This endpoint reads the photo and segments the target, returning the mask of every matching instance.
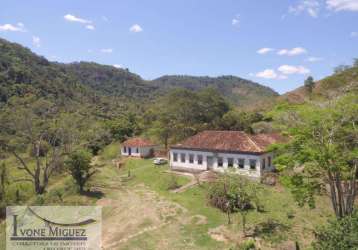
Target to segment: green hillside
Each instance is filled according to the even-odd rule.
[[[139,76],[131,72],[127,69],[119,69],[112,66],[98,64],[91,62],[83,62],[66,64],[51,62],[44,58],[35,54],[28,49],[18,44],[9,42],[0,38],[0,101],[4,102],[10,97],[14,95],[20,96],[26,93],[32,93],[38,96],[59,99],[72,99],[77,100],[85,96],[112,96],[124,98],[127,100],[144,102],[151,99],[157,98],[158,95],[166,94],[173,88],[183,88],[191,90],[198,91],[208,87],[214,88],[231,102],[238,105],[249,105],[257,102],[257,100],[265,100],[277,96],[276,92],[269,88],[253,82],[240,78],[232,76],[224,76],[215,78],[205,77],[181,76],[164,76],[152,81],[145,81]]]
[[[314,87],[310,93],[309,89],[303,86],[298,88],[283,95],[278,98],[279,101],[287,101],[291,103],[303,103],[307,101],[317,100],[318,101],[333,99],[338,97],[349,93],[358,91],[358,66],[354,66],[336,73],[332,74],[332,75],[322,79],[315,82]]]
[[[256,103],[258,101],[262,101],[269,100],[279,95],[274,91],[268,87],[263,86],[257,83],[241,78],[235,76],[227,75],[229,76],[211,77],[206,76],[204,77],[198,77],[183,75],[166,75],[168,76],[163,76],[152,81],[152,84],[163,89],[168,89],[175,88],[179,87],[189,89],[195,91],[200,90],[204,88],[211,87],[215,89],[224,96],[228,97],[230,101],[238,105],[248,105]]]

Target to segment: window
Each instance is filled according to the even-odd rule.
[[[189,163],[194,163],[194,155],[193,154],[189,154]]]
[[[136,148],[136,153],[139,153],[139,148]]]
[[[268,156],[268,167],[271,167],[272,161],[271,163],[272,159],[271,161],[271,156]]]
[[[244,169],[245,161],[245,159],[238,159],[238,165],[240,169]]]
[[[173,153],[173,161],[176,162],[178,161],[178,154],[177,153]]]
[[[182,161],[184,164],[185,160],[185,153],[181,153],[180,156],[181,163]]]
[[[201,155],[197,155],[197,157],[198,165],[202,165],[203,160],[203,156]]]
[[[262,159],[262,169],[265,169],[266,165],[266,159],[264,159],[266,158]]]
[[[231,168],[233,167],[234,163],[234,159],[232,158],[228,158],[228,167]]]
[[[251,170],[255,170],[256,168],[256,160],[252,159],[250,161],[250,168]]]
[[[124,147],[123,150],[124,153],[127,153],[127,147]]]
[[[218,160],[218,167],[223,167],[223,158],[222,157],[218,157],[217,162]]]

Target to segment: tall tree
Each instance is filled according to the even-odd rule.
[[[311,93],[313,89],[315,83],[313,78],[312,76],[308,76],[306,80],[304,81],[304,85],[309,92]]]
[[[314,207],[314,194],[318,192],[323,188],[327,188],[336,217],[340,218],[352,213],[357,192],[358,162],[358,133],[357,129],[358,115],[358,99],[356,95],[349,95],[332,104],[328,104],[324,107],[306,107],[298,113],[295,113],[288,130],[291,137],[290,142],[277,148],[280,154],[275,161],[279,169],[284,170],[289,173],[286,177],[286,182],[292,189],[297,200],[302,205],[307,203]],[[301,171],[297,171],[297,167],[301,167]]]
[[[52,103],[46,100],[32,96],[27,96],[23,98],[14,97],[10,99],[8,104],[1,114],[0,121],[1,131],[0,136],[0,141],[2,148],[15,157],[18,161],[17,168],[24,171],[28,177],[21,180],[33,182],[35,191],[38,195],[44,193],[51,177],[63,160],[63,156],[71,150],[71,145],[75,143],[78,139],[74,127],[79,125],[73,117],[69,119],[64,119],[70,114],[60,115],[56,106]]]

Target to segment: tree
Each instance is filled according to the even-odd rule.
[[[253,124],[258,122],[263,121],[264,117],[259,113],[255,112],[248,112],[233,110],[231,110],[226,113],[223,116],[218,125],[219,129],[230,130],[242,130],[247,132],[248,133],[252,133],[253,131],[253,127],[252,129]]]
[[[0,164],[0,202],[4,201],[5,199],[6,189],[6,185],[10,184],[9,183],[8,175],[8,171],[6,167],[5,163],[1,163],[3,164]]]
[[[308,106],[294,114],[294,118],[287,131],[291,137],[289,143],[276,147],[279,156],[275,160],[276,165],[285,175],[285,181],[291,188],[296,199],[300,205],[309,204],[312,208],[314,205],[314,195],[321,192],[328,185],[327,191],[330,197],[333,209],[337,218],[341,218],[352,213],[355,199],[357,195],[358,159],[358,133],[357,129],[358,115],[358,99],[356,95],[349,95],[332,104],[328,104],[324,107]]]
[[[315,234],[316,240],[313,244],[314,249],[321,250],[333,250],[337,249],[342,250],[358,249],[358,210],[354,212],[349,216],[344,217],[346,218],[331,220],[328,225],[320,228],[316,230]]]
[[[137,118],[132,114],[128,114],[128,115],[115,119],[106,122],[106,127],[107,127],[114,138],[120,141],[124,141],[127,137],[131,137],[132,136],[139,131],[139,127],[137,122]]]
[[[67,166],[70,173],[78,186],[81,193],[84,191],[84,187],[85,185],[89,180],[96,172],[91,165],[91,155],[88,151],[82,150],[78,150],[70,154],[69,158],[65,161],[66,166]]]
[[[304,86],[307,88],[310,93],[311,93],[315,84],[314,80],[312,76],[309,76],[304,82]]]
[[[257,207],[259,204],[259,200],[258,196],[261,189],[256,186],[259,185],[255,183],[237,175],[237,174],[226,173],[216,182],[211,184],[209,187],[207,196],[209,204],[218,208],[227,214],[228,224],[232,223],[231,222],[231,213],[240,213],[243,232],[244,235],[246,235],[246,217],[249,209],[252,209],[254,203]]]
[[[200,131],[214,126],[230,108],[222,97],[213,89],[205,89],[199,92],[195,92],[184,89],[174,89],[166,95],[162,97],[147,110],[142,121],[148,129],[148,134],[155,137],[167,147],[169,143],[175,143]]]
[[[33,182],[35,191],[38,195],[44,193],[52,175],[62,161],[64,156],[71,148],[70,144],[76,144],[78,138],[75,134],[75,129],[71,130],[72,126],[79,126],[73,116],[68,120],[64,118],[53,103],[35,96],[29,95],[23,98],[13,97],[10,99],[8,104],[3,110],[0,117],[0,146],[9,153],[13,155],[18,162],[17,168],[25,172],[28,177],[20,180]],[[25,152],[29,149],[30,153]],[[34,168],[31,164],[34,163]]]

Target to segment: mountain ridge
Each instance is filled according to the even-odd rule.
[[[29,49],[19,44],[10,42],[4,39],[0,38],[0,83],[2,88],[0,88],[0,100],[4,101],[11,96],[19,94],[19,92],[31,92],[44,95],[50,94],[57,98],[60,95],[76,96],[76,91],[94,92],[106,96],[116,96],[142,101],[154,99],[159,95],[165,94],[173,88],[184,88],[196,91],[210,87],[215,89],[229,101],[237,106],[252,105],[259,99],[269,99],[278,96],[276,92],[270,88],[242,78],[234,76],[221,76],[217,77],[180,75],[165,75],[153,80],[145,80],[137,74],[131,72],[127,69],[117,68],[113,66],[100,64],[93,62],[77,62],[69,63],[51,62],[44,57],[36,54]]]

